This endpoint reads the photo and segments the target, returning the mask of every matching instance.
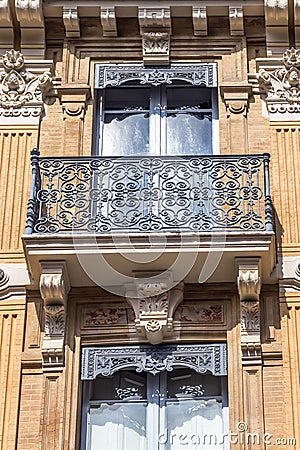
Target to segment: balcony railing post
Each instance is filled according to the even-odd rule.
[[[270,156],[267,152],[263,154],[264,168],[264,179],[265,201],[265,215],[266,231],[273,231],[273,215],[272,202],[270,192],[270,185],[269,166]]]
[[[36,219],[37,204],[36,193],[39,187],[38,185],[40,177],[39,174],[39,167],[38,158],[40,154],[38,149],[34,148],[31,152],[32,177],[30,193],[30,197],[28,201],[27,210],[26,224],[25,229],[25,234],[32,234],[34,227]]]

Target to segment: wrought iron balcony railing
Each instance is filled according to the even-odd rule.
[[[28,205],[26,233],[50,233],[89,232],[94,233],[175,232],[256,231],[272,231],[272,210],[269,185],[269,155],[218,156],[150,157],[116,157],[112,158],[88,157],[45,158],[40,156],[35,148],[32,152],[32,170],[33,174],[31,194]]]

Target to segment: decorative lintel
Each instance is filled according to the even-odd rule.
[[[214,344],[192,345],[165,345],[156,347],[144,345],[140,346],[108,347],[88,347],[82,349],[82,359],[81,380],[90,380],[95,379],[98,375],[109,376],[120,370],[125,369],[132,368],[139,372],[148,372],[154,375],[163,371],[171,371],[175,368],[180,367],[187,367],[194,370],[199,373],[203,374],[209,372],[217,376],[227,375],[227,365],[226,344]]]
[[[169,287],[171,283],[170,277],[170,273],[167,278],[158,276],[154,277],[135,279],[135,283],[127,286],[126,297],[128,302],[133,309],[135,314],[135,323],[138,334],[145,336],[151,344],[160,344],[166,336],[170,336],[173,330],[173,316],[176,309],[179,304],[183,299],[183,283],[182,283],[171,289]]]
[[[108,86],[116,87],[131,81],[135,81],[142,85],[152,85],[157,86],[163,84],[171,84],[175,81],[182,81],[196,86],[211,87],[217,87],[217,68],[216,63],[203,63],[194,65],[172,64],[167,68],[154,67],[148,68],[141,65],[108,65],[96,64],[95,69],[95,88],[103,89]]]

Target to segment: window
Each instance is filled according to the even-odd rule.
[[[83,418],[83,427],[82,450],[96,450],[103,448],[113,450],[180,450],[183,446],[197,450],[222,450],[227,449],[226,435],[228,431],[227,414],[227,377],[213,374],[201,366],[197,370],[187,367],[189,363],[194,366],[197,358],[205,365],[209,361],[214,366],[213,358],[223,353],[224,344],[198,347],[192,345],[193,354],[191,359],[188,354],[189,346],[183,346],[186,356],[177,351],[180,346],[156,347],[148,348],[143,370],[139,369],[143,356],[143,346],[139,355],[138,347],[133,347],[126,357],[126,348],[112,348],[101,353],[100,359],[94,359],[95,367],[102,365],[104,375],[99,374],[94,380],[85,382],[84,387],[85,404]],[[93,364],[91,359],[83,357],[89,371]],[[221,349],[221,353],[209,353],[212,347]],[[114,372],[113,365],[117,365],[121,369]],[[175,352],[170,352],[171,347],[176,347]],[[131,364],[138,366],[123,368]],[[167,370],[160,370],[166,364]],[[159,351],[163,356],[160,361]]]
[[[97,141],[98,154],[105,156],[156,155],[194,155],[211,154],[217,150],[218,144],[216,86],[216,65],[208,64],[173,66],[169,68],[150,69],[139,66],[96,66],[96,86],[98,90],[98,100]]]

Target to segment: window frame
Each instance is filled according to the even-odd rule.
[[[156,88],[163,85],[170,86],[173,82],[182,83],[187,86],[211,88],[212,142],[212,154],[219,154],[219,122],[218,118],[217,63],[205,63],[189,64],[171,64],[167,67],[146,67],[142,65],[114,64],[105,65],[99,64],[95,64],[95,88],[96,92],[95,96],[96,100],[94,149],[97,156],[108,157],[102,154],[102,148],[103,138],[102,133],[105,91],[107,87],[117,88],[133,82],[138,86],[145,87],[152,87]],[[167,147],[166,138],[159,129],[163,124],[162,116],[158,121],[156,116],[151,114],[151,105],[149,105],[150,116],[149,119],[149,139],[150,153],[145,152],[142,156],[168,156],[166,152]],[[183,153],[177,156],[184,156]],[[150,102],[152,96],[150,93]],[[176,155],[170,154],[171,157]],[[151,130],[155,130],[153,134]]]
[[[210,398],[222,403],[222,416],[223,434],[227,435],[229,428],[227,377],[227,367],[226,344],[212,344],[199,344],[147,346],[148,345],[120,347],[82,348],[82,368],[81,379],[86,380],[83,384],[82,418],[81,437],[81,450],[87,450],[87,441],[89,410],[91,403],[99,403],[90,401],[93,380],[100,374],[106,377],[122,370],[135,369],[139,372],[147,372],[147,393],[146,397],[147,405],[146,409],[147,423],[151,425],[146,430],[147,441],[151,442],[146,449],[153,450],[165,450],[165,443],[158,443],[155,436],[160,436],[165,433],[165,424],[168,400],[166,395],[161,396],[162,392],[167,393],[167,373],[173,373],[173,369],[188,369],[197,373],[220,377],[221,396],[212,394],[204,395],[202,399]],[[167,363],[168,367],[164,368],[160,365],[153,368],[157,361]],[[158,396],[153,402],[149,402],[149,397],[156,391]],[[223,443],[223,450],[229,450],[229,444],[228,440]],[[142,361],[146,354],[149,363],[148,370],[146,360]],[[197,364],[195,366],[195,355],[199,356]],[[103,363],[99,372],[99,358]],[[205,362],[201,362],[201,355],[204,355]],[[140,370],[141,363],[145,370]],[[156,376],[151,376],[152,371]],[[107,403],[104,399],[101,403]],[[116,402],[111,398],[112,403]]]

